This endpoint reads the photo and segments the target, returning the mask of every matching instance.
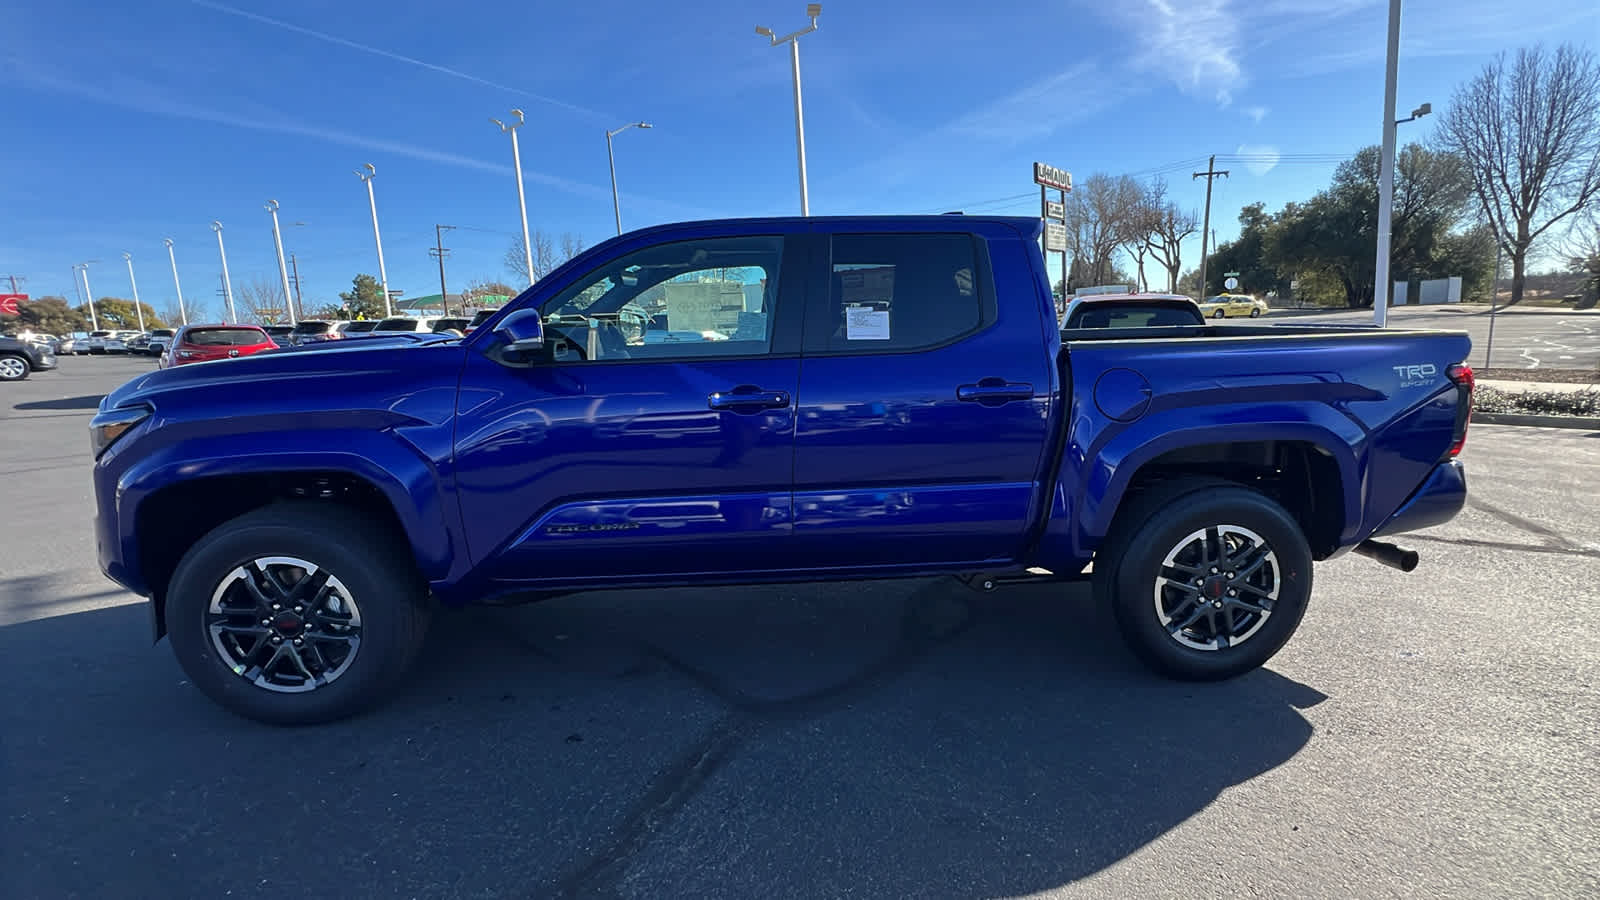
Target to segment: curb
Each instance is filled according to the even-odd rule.
[[[1549,427],[1600,431],[1600,418],[1592,417],[1561,416],[1503,413],[1483,413],[1474,411],[1471,418],[1473,424]]]

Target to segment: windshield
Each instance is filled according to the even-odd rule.
[[[411,332],[417,331],[421,323],[415,319],[399,317],[382,320],[376,327],[374,331],[388,331]]]
[[[480,326],[500,310],[479,310],[472,318],[468,327],[476,328]]]
[[[197,329],[187,332],[184,337],[184,343],[199,346],[249,346],[267,342],[268,338],[260,328],[224,328]]]

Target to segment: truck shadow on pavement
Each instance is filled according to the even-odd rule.
[[[37,410],[88,410],[97,409],[105,394],[97,394],[47,400],[33,401],[14,404],[13,409],[28,411]]]
[[[1282,765],[1310,741],[1313,728],[1299,712],[1325,697],[1267,669],[1221,684],[1179,684],[1152,678],[1128,659],[1081,589],[1026,588],[979,596],[946,580],[907,584],[797,586],[575,595],[524,608],[441,612],[419,670],[387,708],[322,728],[272,729],[229,716],[189,687],[166,646],[146,647],[145,611],[136,604],[0,627],[0,655],[14,671],[0,721],[6,749],[8,878],[22,896],[101,893],[107,884],[133,894],[326,893],[330,873],[362,895],[685,896],[998,896],[1045,890],[1094,875],[1206,808],[1224,790]]]

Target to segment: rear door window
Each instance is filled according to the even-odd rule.
[[[807,328],[808,351],[833,353],[908,351],[947,344],[979,330],[992,316],[981,287],[975,239],[969,234],[930,233],[926,234],[844,234],[832,236],[825,318],[813,317]]]

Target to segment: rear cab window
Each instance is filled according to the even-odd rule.
[[[268,338],[264,331],[252,328],[223,327],[196,329],[186,332],[183,338],[184,343],[196,346],[251,346],[267,342]]]
[[[415,319],[398,317],[383,320],[372,330],[381,331],[416,332],[420,323]]]

